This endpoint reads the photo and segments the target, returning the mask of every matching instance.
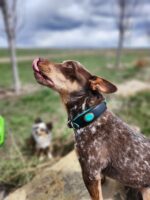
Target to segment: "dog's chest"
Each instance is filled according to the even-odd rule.
[[[76,131],[75,136],[76,140],[76,144],[75,145],[80,163],[82,167],[83,168],[88,172],[89,176],[89,178],[93,179],[94,177],[99,175],[101,170],[107,166],[109,160],[108,156],[108,152],[106,146],[106,144],[103,137],[99,133],[101,124],[97,122],[98,123],[91,123],[93,124],[85,128],[82,128]]]
[[[45,134],[47,135],[37,136],[39,135],[34,135],[34,138],[36,143],[36,147],[39,148],[43,149],[49,147],[51,142],[51,135],[49,134]]]

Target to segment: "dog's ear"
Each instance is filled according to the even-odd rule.
[[[46,125],[48,129],[48,130],[52,130],[53,127],[52,122],[48,122],[47,124],[46,122]]]
[[[117,91],[117,87],[115,85],[108,81],[100,77],[94,76],[93,75],[92,79],[89,80],[90,84],[90,88],[94,91],[96,91],[104,93],[113,93]]]
[[[34,123],[37,124],[42,122],[42,119],[39,117],[35,119]]]

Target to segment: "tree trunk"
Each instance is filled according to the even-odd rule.
[[[13,77],[13,86],[16,93],[17,94],[21,93],[20,92],[21,86],[19,76],[17,63],[16,50],[16,45],[15,41],[16,37],[15,29],[16,21],[16,0],[13,1],[13,6],[12,11],[10,8],[8,3],[9,3],[8,1],[4,0],[0,0],[0,7],[2,11],[2,15],[4,20],[5,28],[8,41],[9,48],[10,54],[10,60],[12,69]]]
[[[121,58],[123,49],[124,37],[124,32],[123,31],[119,31],[119,37],[118,46],[116,50],[116,55],[115,66],[118,70],[121,66]]]
[[[19,75],[17,63],[16,50],[15,43],[15,39],[11,38],[8,39],[10,54],[10,60],[12,68],[13,76],[13,87],[17,95],[18,94],[20,93],[21,85],[19,77]]]

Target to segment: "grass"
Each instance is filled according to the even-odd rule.
[[[122,99],[119,100],[123,103],[122,104],[119,110],[117,111],[119,115],[120,116],[124,119],[130,124],[136,125],[136,126],[141,128],[141,132],[148,136],[150,136],[150,125],[149,121],[150,117],[150,103],[149,105],[150,99],[150,92],[148,91],[142,91],[144,92],[140,92],[135,95],[128,98]]]
[[[63,53],[73,52],[84,51],[82,52],[89,50],[87,51],[94,52],[98,52],[102,55],[107,55],[105,54],[109,53],[114,56],[115,52],[114,49],[96,49],[98,50],[92,49],[68,49],[46,48],[26,48],[18,48],[17,51],[17,56],[21,56],[36,55],[40,55],[38,56],[45,54],[50,54],[48,55],[55,54],[59,54],[61,55]],[[132,49],[128,49],[124,50],[124,57],[130,58],[131,57],[135,56],[135,50],[136,52],[136,57],[139,58],[139,56],[147,56],[147,58],[149,54],[149,50],[143,49],[136,50]],[[3,57],[8,57],[9,55],[9,50],[6,48],[0,48],[0,58]]]
[[[122,59],[124,63],[128,63],[127,66],[122,68],[123,69],[115,70],[113,66],[114,60],[114,55],[110,55],[104,54],[103,55],[101,51],[97,51],[94,53],[84,54],[84,50],[82,55],[80,52],[79,54],[73,53],[71,55],[66,53],[62,58],[60,54],[66,50],[61,51],[57,50],[59,53],[58,55],[53,57],[53,61],[60,62],[62,62],[62,60],[77,60],[81,62],[82,64],[86,66],[91,73],[104,77],[114,82],[119,83],[123,82],[125,80],[130,79],[134,76],[137,76],[138,78],[143,80],[147,73],[143,73],[143,76],[137,75],[140,74],[142,70],[136,69],[133,65],[133,64],[137,58],[137,53],[130,53],[132,54],[126,53],[122,58]],[[19,67],[19,71],[20,77],[22,84],[31,83],[35,83],[35,82],[31,66],[32,65],[32,61],[23,61],[18,63]],[[2,74],[2,76],[0,80],[0,88],[11,88],[12,86],[12,81],[13,81],[11,69],[9,63],[0,63],[0,74]],[[39,52],[39,54],[42,52],[46,53],[47,50],[42,49],[44,50],[36,49],[38,50],[19,50],[19,53],[24,55],[28,53],[34,55],[34,54]],[[108,63],[111,63],[111,67],[108,67]],[[53,50],[51,50],[53,54],[54,54],[56,50],[52,51]],[[146,50],[145,55],[146,56],[147,55],[147,51]]]
[[[1,114],[5,117],[8,128],[14,131],[15,135],[19,138],[20,138],[20,141],[24,141],[25,138],[30,135],[32,125],[35,118],[39,116],[43,118],[47,122],[51,121],[55,123],[54,130],[54,136],[60,136],[60,132],[65,133],[69,129],[65,130],[66,124],[66,120],[65,112],[59,100],[59,98],[57,94],[52,91],[47,89],[43,89],[43,90],[27,96],[22,97],[18,99],[14,98],[14,99],[3,100],[0,105]]]
[[[32,70],[31,66],[31,62],[21,62],[23,63],[19,63],[19,71],[20,77],[22,84],[31,83],[35,83],[35,81]],[[13,79],[11,70],[10,65],[9,63],[4,63],[6,64],[0,64],[0,74],[2,74],[3,75],[0,80],[0,88],[9,88],[10,86],[10,88],[14,87],[12,85]]]
[[[31,133],[31,128],[33,123],[35,119],[39,116],[46,122],[52,121],[54,125],[53,132],[53,139],[62,137],[62,143],[71,133],[70,129],[67,128],[67,117],[62,105],[57,94],[50,90],[44,89],[43,90],[30,95],[25,96],[20,98],[14,98],[1,101],[0,107],[1,115],[5,118],[7,135],[6,136],[6,141],[5,145],[1,149],[0,153],[1,157],[5,157],[5,159],[0,161],[0,174],[1,172],[0,182],[10,184],[14,186],[20,186],[29,181],[33,177],[33,173],[26,173],[26,169],[21,173],[17,173],[23,169],[30,168],[38,164],[38,160],[34,157],[28,157],[28,148],[25,144],[26,139],[30,137]],[[11,134],[16,142],[17,149],[15,151],[13,143],[9,140],[11,140]],[[20,156],[24,160],[20,159]]]
[[[32,48],[28,49],[17,49],[17,56],[27,56],[36,55],[40,55],[38,56],[45,54],[51,54],[49,55],[54,54],[60,54],[66,52],[66,50],[56,49],[42,48],[44,49],[40,48],[35,49]],[[4,49],[0,49],[0,58],[3,57],[9,57],[9,50],[6,48],[2,48]]]

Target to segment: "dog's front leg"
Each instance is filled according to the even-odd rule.
[[[95,179],[91,180],[89,179],[88,175],[84,174],[83,175],[83,179],[86,187],[89,192],[90,195],[92,200],[103,200],[102,193],[101,182],[101,178],[99,177]]]

